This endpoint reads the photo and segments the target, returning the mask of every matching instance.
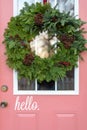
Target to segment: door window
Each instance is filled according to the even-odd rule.
[[[58,94],[61,95],[59,94],[69,95],[78,94],[79,90],[79,68],[74,68],[70,71],[68,71],[66,77],[57,81],[53,81],[49,82],[44,81],[40,83],[36,80],[31,81],[28,79],[27,79],[24,77],[20,79],[18,78],[18,74],[14,69],[13,75],[14,79],[13,77],[14,89],[14,94],[42,94],[46,95],[44,94],[54,94],[54,95]],[[68,12],[70,11],[70,14],[73,15],[77,15],[78,13],[78,0],[50,0],[51,4],[54,7],[58,2],[58,6],[57,6],[60,11],[63,12],[63,11]],[[18,14],[20,10],[23,6],[25,1],[29,3],[30,4],[37,2],[43,2],[43,0],[14,0],[14,16]]]

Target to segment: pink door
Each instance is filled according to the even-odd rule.
[[[87,95],[87,80],[86,76],[87,72],[87,53],[83,54],[84,58],[84,62],[80,61],[79,66],[79,73],[75,79],[74,79],[76,83],[74,89],[76,89],[75,92],[72,88],[73,92],[65,90],[61,91],[57,94],[56,92],[51,93],[39,91],[39,93],[30,93],[28,90],[27,92],[23,91],[14,90],[17,86],[13,87],[13,83],[15,79],[13,77],[13,71],[7,67],[6,62],[6,58],[4,54],[5,48],[3,44],[2,45],[3,37],[4,29],[5,29],[10,18],[13,14],[13,0],[7,0],[9,1],[4,0],[0,0],[0,105],[0,130],[87,130],[87,105],[86,101]],[[78,1],[79,9],[79,16],[85,21],[87,21],[86,13],[87,11],[87,1],[85,0],[80,0]]]

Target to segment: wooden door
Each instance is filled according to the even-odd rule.
[[[86,130],[87,128],[87,105],[86,101],[87,95],[87,82],[86,78],[87,68],[87,53],[83,53],[84,58],[84,62],[80,61],[79,62],[79,72],[75,80],[76,82],[76,90],[75,92],[72,88],[72,92],[68,90],[61,91],[61,93],[49,92],[45,91],[44,93],[43,91],[35,92],[31,93],[30,91],[25,92],[27,91],[22,90],[22,92],[15,86],[13,86],[13,83],[17,81],[17,79],[15,80],[13,76],[13,70],[10,69],[6,64],[6,56],[4,55],[5,49],[4,45],[2,44],[3,38],[4,29],[7,27],[7,23],[10,19],[10,18],[13,14],[13,5],[17,3],[15,1],[11,0],[5,1],[7,0],[1,0],[0,3],[0,105],[0,129],[3,130],[19,130],[17,129],[24,130]],[[87,1],[85,0],[80,0],[78,1],[79,9],[79,15],[83,20],[87,21],[86,13],[87,11],[86,4],[87,6]],[[84,27],[87,29],[87,26]],[[15,76],[16,78],[16,74],[15,72]]]

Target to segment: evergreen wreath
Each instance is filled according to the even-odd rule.
[[[11,18],[10,22],[9,22],[4,34],[4,43],[6,46],[7,64],[8,64],[10,68],[14,69],[18,72],[20,77],[23,77],[28,78],[31,80],[37,79],[40,82],[45,80],[48,82],[52,80],[57,80],[57,79],[65,77],[67,72],[73,69],[73,67],[76,67],[77,65],[78,58],[83,51],[87,50],[85,46],[86,42],[87,42],[83,35],[85,33],[84,28],[81,27],[87,22],[85,22],[80,19],[70,15],[70,13],[64,13],[66,12],[61,13],[56,7],[52,8],[49,2],[45,4],[38,3],[30,5],[29,4],[25,2],[25,6],[23,8],[17,16]]]

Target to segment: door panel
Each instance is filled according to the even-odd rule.
[[[65,113],[67,114],[59,114],[55,115],[57,116],[57,126],[59,130],[63,130],[66,129],[64,130],[70,129],[77,130],[78,128],[77,127],[77,123],[76,114],[72,113],[67,113],[69,114]]]
[[[15,122],[14,125],[15,130],[19,130],[18,129],[22,130],[26,129],[27,130],[36,130],[37,126],[37,118],[36,114],[17,114],[14,121]]]
[[[3,130],[7,130],[5,129],[12,130],[19,130],[17,129],[24,130],[86,130],[87,128],[87,105],[86,101],[87,95],[87,80],[86,76],[87,72],[87,55],[86,53],[82,54],[84,57],[84,62],[80,61],[80,65],[79,66],[80,70],[79,77],[79,83],[80,91],[79,95],[49,95],[51,96],[43,95],[17,95],[13,95],[13,71],[7,67],[6,62],[6,58],[4,54],[5,50],[5,48],[3,44],[2,45],[4,29],[6,28],[7,24],[7,23],[12,15],[13,5],[13,1],[11,0],[5,1],[7,0],[0,0],[0,87],[1,89],[2,85],[7,85],[8,87],[8,91],[4,92],[0,89],[0,104],[3,100],[4,101],[8,102],[8,106],[4,108],[0,106],[0,129]],[[83,14],[86,14],[87,10],[87,1],[85,0],[79,0],[79,12],[80,16],[83,20],[87,21],[87,17]],[[18,104],[17,109],[15,109],[16,101]],[[87,26],[84,27],[87,29]]]

